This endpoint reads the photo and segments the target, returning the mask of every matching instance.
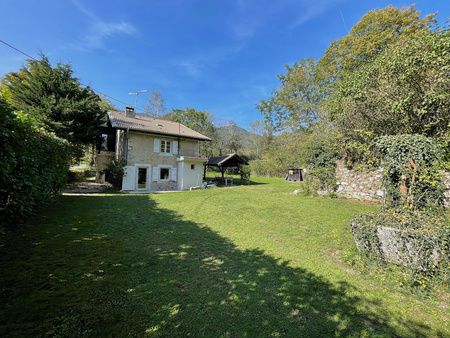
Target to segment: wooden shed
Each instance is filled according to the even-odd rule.
[[[294,182],[298,182],[303,181],[303,169],[292,166],[288,168],[287,176],[286,174],[285,179],[288,181]]]

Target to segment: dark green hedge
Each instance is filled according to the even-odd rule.
[[[44,131],[36,127],[35,121],[22,112],[17,112],[0,96],[0,229],[17,223],[51,201],[59,192],[66,182],[69,163],[70,147],[68,142]]]

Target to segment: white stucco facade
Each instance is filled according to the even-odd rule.
[[[197,158],[181,156],[177,159],[178,163],[178,190],[188,190],[192,187],[200,186],[203,182],[203,163],[208,159],[202,158]]]

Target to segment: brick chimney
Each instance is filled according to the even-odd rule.
[[[126,117],[134,118],[135,116],[135,108],[131,106],[126,105],[125,107],[125,111]]]

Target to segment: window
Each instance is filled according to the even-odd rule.
[[[193,164],[191,164],[191,170],[195,170],[195,165]]]
[[[106,134],[102,134],[102,139],[101,150],[103,150],[107,151],[108,149],[108,135]]]
[[[160,152],[163,153],[170,153],[171,151],[171,142],[169,141],[161,140]]]
[[[177,168],[172,167],[168,165],[161,165],[157,167],[154,167],[153,170],[152,181],[157,182],[167,181],[171,181],[176,182],[177,180]]]
[[[161,168],[160,171],[160,180],[169,180],[169,175],[170,169],[168,168]]]
[[[155,138],[153,144],[153,150],[154,152],[164,156],[173,155],[179,154],[178,153],[178,141],[174,140],[161,139]]]

